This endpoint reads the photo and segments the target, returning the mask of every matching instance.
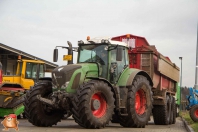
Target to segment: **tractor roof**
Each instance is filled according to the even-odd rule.
[[[128,45],[124,42],[117,41],[113,40],[110,40],[113,38],[109,37],[95,37],[97,38],[93,38],[88,40],[83,41],[85,45],[86,44],[98,44],[105,43],[105,42],[105,40],[107,44],[120,45],[121,46],[128,47]],[[102,42],[103,40],[104,42]]]

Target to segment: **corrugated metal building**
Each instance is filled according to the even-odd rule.
[[[48,61],[44,60],[40,58],[29,54],[25,52],[8,46],[4,44],[0,43],[0,62],[2,63],[3,67],[3,74],[6,75],[8,74],[13,75],[15,70],[17,66],[17,64],[18,56],[20,55],[22,59],[35,60],[40,60],[44,62],[45,62],[46,66],[46,71],[49,72],[53,70],[54,68],[58,66],[58,65],[55,64]]]

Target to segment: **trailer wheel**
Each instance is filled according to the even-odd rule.
[[[153,109],[153,113],[154,123],[157,125],[168,125],[170,120],[170,112],[171,104],[170,99],[168,95],[166,95],[166,101],[165,105],[155,105]]]
[[[144,76],[138,75],[138,77],[137,75],[133,81],[132,86],[133,87],[130,87],[128,91],[127,106],[127,110],[128,116],[120,116],[120,124],[124,127],[132,127],[143,128],[148,122],[149,121],[152,108],[152,96],[151,87],[148,80]]]
[[[52,85],[50,81],[43,81],[39,82],[33,87],[28,91],[27,92],[25,96],[25,100],[24,104],[25,108],[25,114],[29,122],[36,126],[46,127],[54,125],[59,121],[60,121],[64,114],[63,111],[59,110],[56,110],[52,109],[38,100],[36,96],[40,94],[42,97],[46,97],[47,98],[52,92]]]
[[[172,124],[173,120],[173,112],[174,114],[173,107],[173,98],[170,94],[169,96],[170,102],[170,115],[169,124]]]
[[[191,107],[189,112],[190,114],[191,119],[195,122],[198,122],[198,105],[195,105]]]
[[[84,83],[78,88],[77,93],[74,97],[72,102],[73,106],[72,111],[73,117],[77,123],[81,126],[85,128],[98,128],[105,127],[109,122],[111,118],[114,111],[114,106],[115,108],[114,102],[113,93],[107,83],[106,83],[102,81],[92,80],[85,83]]]
[[[173,119],[172,124],[175,124],[176,122],[176,106],[175,99],[176,98],[172,97],[173,101],[172,99],[172,105],[171,103],[172,107],[171,105],[173,112]]]
[[[169,97],[170,99],[171,106],[170,110],[171,108],[170,113],[170,117],[169,124],[175,124],[176,120],[176,109],[175,98],[174,97],[170,95]]]

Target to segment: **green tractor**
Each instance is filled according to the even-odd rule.
[[[58,51],[57,47],[60,47],[68,49],[68,55],[63,56],[65,60],[68,60],[68,65],[61,66],[56,68],[52,71],[52,78],[42,79],[37,83],[26,93],[25,100],[25,113],[30,123],[36,126],[46,127],[56,125],[63,117],[66,113],[72,113],[74,119],[81,127],[88,128],[101,128],[106,126],[110,121],[115,122],[119,122],[122,127],[132,127],[143,128],[149,121],[153,106],[152,105],[152,93],[151,89],[153,84],[149,75],[144,71],[137,69],[129,68],[129,58],[128,53],[129,47],[125,42],[115,41],[108,38],[96,38],[94,39],[88,39],[85,41],[78,41],[78,48],[74,48],[70,42],[68,42],[69,47],[57,46],[54,52],[54,60],[56,63],[58,56]],[[73,52],[78,52],[77,64],[73,64]]]

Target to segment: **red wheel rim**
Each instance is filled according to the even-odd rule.
[[[195,115],[197,119],[198,117],[198,108],[196,111],[195,109]]]
[[[91,108],[92,110],[93,115],[98,118],[102,117],[104,114],[105,116],[107,105],[106,101],[103,95],[101,95],[103,94],[99,92],[97,93],[96,93],[93,95],[91,101],[92,99],[91,104],[92,102],[91,107],[93,105],[93,101],[97,100],[95,101],[97,101],[99,105],[97,109],[92,108],[94,107]]]
[[[136,92],[135,99],[135,105],[136,113],[139,115],[141,115],[145,112],[146,108],[146,98],[145,94],[143,90],[139,90]]]

